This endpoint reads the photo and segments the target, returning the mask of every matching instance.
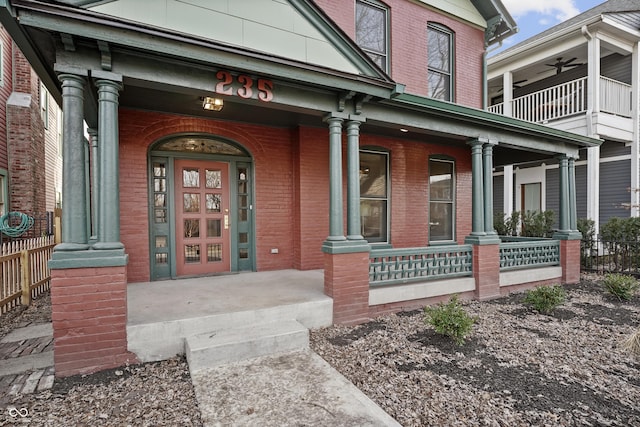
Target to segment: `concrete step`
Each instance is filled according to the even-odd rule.
[[[173,357],[177,354],[184,354],[186,337],[207,333],[211,331],[225,330],[233,326],[238,328],[283,321],[295,319],[307,328],[311,329],[329,326],[332,324],[332,299],[327,297],[322,299],[294,304],[281,305],[253,310],[242,310],[210,315],[165,320],[127,326],[128,350],[136,354],[140,361],[145,362],[162,360]]]
[[[276,322],[265,323],[235,328],[228,328],[216,331],[190,336],[185,339],[185,351],[189,365],[192,374],[202,369],[218,366],[227,363],[273,354],[305,349],[309,347],[309,330],[296,320],[283,320]]]

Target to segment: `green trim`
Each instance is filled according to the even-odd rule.
[[[547,138],[581,147],[594,147],[602,144],[602,140],[584,136],[546,126],[509,117],[470,107],[415,95],[401,94],[389,101],[405,108],[415,107],[423,110],[429,114],[453,120],[479,124],[485,126],[498,128],[502,131],[513,131],[532,136]]]
[[[330,254],[339,254],[352,253],[367,252],[367,253],[371,251],[371,247],[366,240],[351,240],[333,241],[325,240],[322,245],[322,252]]]
[[[65,252],[54,250],[51,260],[48,263],[48,268],[53,269],[88,268],[93,267],[105,267],[126,266],[128,263],[128,254],[125,254],[123,250],[89,250]]]
[[[564,232],[562,231],[558,231],[553,234],[552,238],[558,240],[582,240],[582,234],[578,231],[568,231]]]
[[[496,235],[471,235],[465,237],[465,244],[477,245],[481,246],[486,245],[499,245],[501,242],[500,238]]]

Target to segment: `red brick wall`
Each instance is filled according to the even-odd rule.
[[[4,28],[0,26],[0,43],[2,43],[2,85],[0,85],[0,168],[4,169],[8,169],[8,154],[7,139],[6,116],[6,103],[13,89],[13,83],[11,78],[12,74],[12,49],[13,43],[9,35]]]
[[[482,104],[482,54],[484,50],[484,32],[462,21],[453,18],[418,2],[403,0],[386,0],[390,13],[391,48],[390,55],[392,65],[390,75],[395,81],[406,85],[406,93],[427,96],[427,23],[432,22],[447,26],[455,35],[455,103],[480,108]],[[355,40],[355,1],[316,0],[317,4],[324,10],[345,33]]]
[[[430,156],[441,155],[452,157],[455,161],[456,181],[456,219],[455,240],[463,245],[465,237],[471,233],[471,184],[472,176],[469,147],[455,147],[443,144],[436,138],[420,142],[401,141],[364,134],[360,138],[360,146],[379,147],[390,151],[391,196],[391,242],[394,247],[416,247],[427,246],[429,240],[428,209],[429,203],[428,188],[429,176],[428,165]]]
[[[31,95],[30,106],[26,107],[14,104],[7,105],[6,115],[7,129],[9,170],[9,201],[11,210],[31,213],[36,212],[40,213],[46,210],[45,146],[44,125],[40,113],[40,81],[32,70],[28,62],[19,50],[15,48],[13,55],[14,93]]]
[[[233,140],[244,146],[253,155],[255,176],[256,259],[258,271],[294,268],[303,270],[323,268],[321,246],[328,233],[329,168],[328,163],[328,129],[304,127],[293,130],[137,111],[120,110],[120,147],[121,239],[130,258],[129,277],[132,282],[149,280],[149,246],[147,153],[150,145],[162,137],[183,132],[199,132],[222,136]],[[426,141],[432,144],[385,139],[370,135],[361,135],[361,145],[375,145],[391,151],[391,226],[392,244],[397,247],[425,246],[428,241],[428,159],[430,154],[444,154],[456,158],[457,182],[457,241],[461,244],[471,228],[471,213],[468,201],[471,196],[471,173],[469,148],[438,145],[439,140]],[[346,171],[345,167],[344,188],[346,233]],[[278,248],[278,254],[271,254],[271,248]]]
[[[369,320],[369,281],[368,277],[369,265],[368,251],[358,253],[336,254],[335,255],[324,253],[324,285],[325,293],[333,298],[333,322],[337,324],[358,324]]]
[[[165,136],[185,132],[206,133],[225,137],[240,143],[252,154],[254,161],[256,203],[254,207],[257,233],[256,240],[257,270],[272,270],[293,268],[293,239],[292,226],[295,222],[293,202],[293,176],[292,139],[295,135],[291,130],[162,114],[137,111],[120,110],[120,143],[121,239],[130,257],[129,276],[132,282],[149,280],[149,234],[147,188],[147,150],[152,143]],[[279,254],[270,254],[271,248],[278,248]]]
[[[473,245],[473,275],[476,281],[476,295],[477,299],[482,300],[490,299],[500,296],[500,264],[499,245],[496,244],[492,245]]]
[[[560,240],[560,258],[563,271],[562,276],[562,284],[571,284],[578,283],[580,279],[580,240]]]
[[[127,276],[126,267],[105,267],[101,268],[57,269],[51,271],[51,286],[52,320],[54,332],[54,359],[56,376],[63,377],[71,375],[89,373],[137,362],[135,355],[128,352],[126,331],[127,315],[126,290]]]

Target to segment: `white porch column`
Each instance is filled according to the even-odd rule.
[[[589,147],[587,151],[587,218],[588,218],[594,221],[594,227],[596,235],[599,231],[599,186],[600,164],[600,146],[596,147]]]
[[[504,166],[503,195],[503,211],[507,217],[510,217],[513,211],[514,200],[513,199],[513,188],[514,183],[513,178],[513,165]]]
[[[586,33],[588,41],[588,63],[587,86],[587,111],[588,115],[587,119],[591,125],[592,119],[591,115],[599,112],[600,108],[600,40],[597,35],[593,36],[587,31]],[[592,126],[590,126],[590,134],[596,133]]]
[[[512,117],[513,115],[512,109],[513,91],[513,76],[511,72],[505,72],[503,75],[503,115],[505,116]]]
[[[630,184],[631,194],[631,216],[634,217],[640,216],[640,167],[639,163],[640,149],[640,96],[639,92],[640,88],[640,41],[634,45],[632,56],[632,90],[632,104],[633,134],[631,144],[631,180]]]

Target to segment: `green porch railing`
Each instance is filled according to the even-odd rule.
[[[528,268],[544,266],[553,266],[560,265],[560,244],[559,240],[535,238],[535,240],[528,238],[518,238],[510,237],[505,239],[500,244],[500,270],[507,270],[523,268]]]
[[[382,249],[372,250],[370,254],[369,277],[370,286],[397,284],[441,278],[446,278],[466,276],[472,276],[472,245],[448,245],[424,248]]]

